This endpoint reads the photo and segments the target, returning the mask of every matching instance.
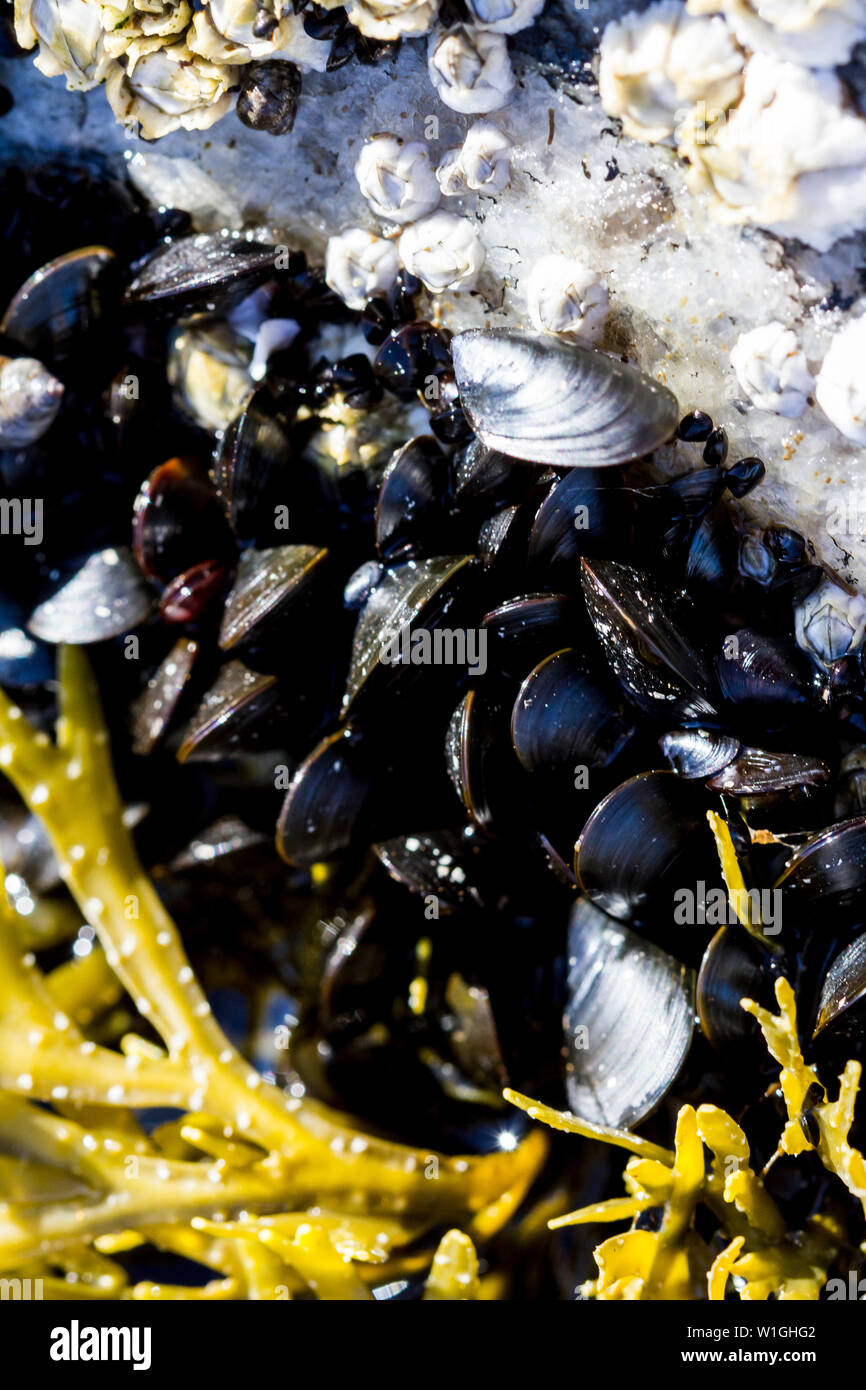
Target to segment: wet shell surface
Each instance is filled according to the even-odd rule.
[[[544,342],[514,330],[471,330],[455,336],[452,345],[454,369],[462,406],[473,428],[488,448],[499,450],[515,458],[560,466],[603,467],[629,462],[648,455],[675,433],[679,413],[677,401],[671,392],[635,368],[598,351],[556,342]]]

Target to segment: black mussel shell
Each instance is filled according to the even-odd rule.
[[[619,1128],[631,1128],[652,1112],[678,1078],[691,1044],[694,1026],[694,973],[581,897],[572,910],[568,939],[568,1000],[563,1019],[567,1058],[566,1085],[570,1109],[583,1120]]]
[[[542,340],[516,330],[474,330],[459,334],[452,342],[454,369],[462,406],[475,432],[486,446],[528,461],[564,466],[601,467],[625,463],[648,455],[672,436],[677,426],[678,406],[672,393],[635,368],[591,349]]]
[[[499,452],[488,449],[477,439],[473,439],[455,455],[453,462],[453,487],[456,500],[461,506],[482,498],[490,500],[501,500],[508,496],[515,479],[524,475],[527,466]]]
[[[699,410],[693,410],[683,417],[678,426],[676,433],[678,439],[689,442],[705,442],[713,431],[713,421],[709,415]]]
[[[552,771],[584,765],[588,768],[605,768],[618,757],[635,731],[622,703],[588,671],[585,663],[573,649],[565,649],[545,658],[523,681],[511,713],[511,737],[516,754],[526,771]]]
[[[252,746],[269,747],[267,727],[262,727],[263,717],[276,703],[278,696],[276,677],[251,671],[236,659],[226,664],[184,731],[177,757],[181,762],[224,758],[240,748]]]
[[[554,485],[538,509],[530,536],[529,549],[530,561],[544,568],[550,583],[572,585],[579,581],[581,555],[627,553],[632,543],[634,525],[638,510],[638,494],[635,489],[623,487],[621,470],[610,469],[576,468]]]
[[[269,131],[273,136],[291,132],[295,121],[302,82],[300,70],[294,63],[279,58],[267,61],[254,61],[245,67],[236,106],[237,114],[242,123],[252,129]]]
[[[465,554],[407,562],[387,571],[366,602],[358,617],[343,705],[347,710],[362,694],[366,697],[401,676],[406,679],[424,669],[422,641],[433,642],[436,633],[449,634],[449,639],[441,654],[445,666],[452,669],[461,655],[459,637],[463,637],[463,663],[456,673],[468,670],[469,645],[466,630],[459,627],[460,611],[474,580],[477,562]],[[416,634],[427,635],[413,645]],[[431,657],[435,663],[436,650],[431,650]]]
[[[761,1045],[761,1034],[755,1019],[741,1008],[741,1000],[749,998],[771,1009],[775,1009],[772,962],[768,953],[740,927],[727,925],[720,928],[707,947],[698,974],[696,1000],[699,1023],[705,1038],[719,1051],[751,1052]]]
[[[28,631],[41,640],[52,644],[67,643],[79,645],[104,641],[130,632],[149,616],[153,607],[153,595],[130,551],[124,547],[110,547],[90,555],[70,578],[60,584],[51,596],[46,598],[32,611],[27,625]]]
[[[678,775],[691,779],[706,779],[716,775],[738,756],[741,745],[737,738],[723,731],[696,727],[675,729],[659,738],[660,747],[672,768]]]
[[[438,379],[451,374],[451,361],[447,335],[424,320],[403,325],[390,333],[380,348],[374,364],[376,375],[388,390],[403,399],[412,399],[417,392],[434,387],[438,398]]]
[[[212,314],[223,311],[248,295],[259,285],[275,277],[279,247],[239,238],[228,238],[215,234],[195,234],[159,247],[138,268],[124,295],[126,306],[163,311],[175,318],[198,312]]]
[[[165,588],[160,603],[160,616],[163,622],[169,624],[197,623],[208,614],[221,598],[228,586],[231,576],[229,568],[213,560],[206,560],[195,565],[172,580]]]
[[[66,253],[37,270],[21,287],[11,301],[0,323],[0,332],[17,341],[20,346],[51,369],[60,371],[62,377],[89,369],[94,360],[94,349],[105,320],[117,299],[115,253],[105,246],[90,246]]]
[[[195,459],[175,457],[159,465],[143,483],[134,504],[133,549],[137,562],[147,576],[167,582],[194,564],[207,560],[226,562],[234,558],[235,545],[221,505],[204,468]]]
[[[699,638],[699,615],[689,600],[648,573],[613,561],[581,559],[582,582],[587,608],[609,664],[630,697],[650,716],[664,717],[671,714],[680,718],[699,718],[714,714],[715,693],[711,667]]]
[[[544,657],[573,643],[580,630],[577,607],[573,599],[561,594],[538,593],[519,596],[488,612],[481,625],[488,635],[490,668],[505,676],[522,680]]]
[[[291,496],[282,484],[291,461],[293,473],[307,471],[300,460],[293,460],[287,428],[267,387],[261,387],[251,395],[240,414],[228,427],[215,447],[212,469],[214,485],[225,507],[235,534],[243,540],[256,538],[264,529],[265,514],[269,504],[288,506],[296,501],[294,487]],[[272,534],[268,541],[275,543],[280,537]]]
[[[387,563],[419,558],[443,552],[443,533],[447,528],[447,497],[449,462],[436,440],[429,436],[418,436],[396,451],[385,470],[379,492],[376,515],[376,543],[380,558]]]
[[[445,744],[447,769],[452,783],[466,810],[476,824],[489,828],[512,822],[521,801],[517,786],[518,771],[507,745],[507,717],[505,711],[484,689],[472,688],[465,695],[455,710],[449,723]]]
[[[673,554],[680,545],[687,546],[701,522],[711,510],[725,488],[720,468],[704,468],[688,472],[670,480],[659,488],[656,495],[656,503],[664,545]]]
[[[131,707],[132,750],[138,755],[148,755],[164,735],[177,710],[178,704],[191,675],[199,650],[198,642],[180,637]]]
[[[308,865],[338,858],[353,845],[362,827],[365,831],[374,794],[374,779],[371,761],[357,730],[349,725],[324,738],[295,772],[281,811],[277,827],[277,847],[281,857],[291,864]]]
[[[575,850],[575,872],[585,894],[601,909],[622,920],[634,919],[644,925],[657,918],[668,940],[671,933],[684,945],[676,953],[685,959],[694,953],[688,947],[689,933],[696,934],[696,925],[674,926],[678,891],[692,892],[696,906],[703,890],[721,883],[718,862],[705,814],[709,801],[702,788],[669,772],[648,772],[624,782],[599,803],[585,825]]]
[[[808,840],[787,863],[773,887],[783,891],[783,905],[786,919],[799,926],[803,925],[828,933],[841,932],[866,919],[866,815],[833,825]]]
[[[230,652],[260,640],[266,630],[272,631],[289,610],[302,601],[307,602],[315,586],[320,582],[328,554],[327,550],[308,545],[287,545],[262,550],[248,549],[240,557],[234,584],[226,599],[219,636],[219,645],[225,651]]]
[[[780,721],[794,713],[814,707],[813,684],[813,668],[808,658],[791,638],[742,629],[725,637],[720,654],[716,660],[718,682],[724,698],[744,714],[756,718]]]
[[[686,556],[685,573],[690,591],[699,596],[704,594],[724,597],[731,587],[736,575],[738,548],[738,538],[729,512],[725,507],[717,506],[702,520],[690,542]]]

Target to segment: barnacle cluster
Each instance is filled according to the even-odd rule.
[[[608,26],[602,38],[599,80],[602,105],[610,114],[621,117],[626,135],[648,142],[670,141],[688,162],[692,187],[712,193],[714,213],[724,222],[755,224],[783,236],[797,237],[822,251],[857,229],[866,210],[866,127],[834,65],[846,63],[855,44],[866,35],[866,12],[862,4],[836,0],[825,3],[755,3],[751,0],[661,0]]]

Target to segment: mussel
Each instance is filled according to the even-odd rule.
[[[607,915],[584,897],[572,909],[568,938],[568,1001],[563,1020],[567,1056],[566,1083],[570,1109],[583,1120],[620,1128],[630,1128],[650,1114],[679,1076],[691,1043],[694,1024],[694,972]]]
[[[587,348],[540,340],[515,330],[474,330],[457,335],[451,344],[455,375],[463,408],[476,433],[487,447],[524,460],[563,466],[601,467],[625,463],[648,455],[674,435],[679,414],[676,398],[664,387],[631,366]]]

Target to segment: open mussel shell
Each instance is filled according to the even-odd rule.
[[[659,740],[659,744],[672,769],[680,776],[696,780],[714,777],[729,765],[738,756],[741,746],[737,738],[723,731],[696,727],[676,729],[665,734]]]
[[[860,816],[831,826],[811,838],[790,858],[773,887],[782,890],[785,919],[796,925],[816,928],[831,933],[842,931],[862,922],[866,900],[866,816]]]
[[[743,714],[764,721],[787,721],[793,713],[803,713],[815,708],[814,685],[814,671],[810,661],[792,639],[780,634],[771,635],[747,629],[742,629],[725,637],[716,665],[718,684],[725,699]]]
[[[309,597],[313,588],[320,579],[328,554],[327,550],[307,545],[287,545],[262,550],[248,549],[240,558],[234,584],[226,599],[219,636],[219,647],[228,652],[258,641],[278,624],[282,617],[298,603]]]
[[[393,455],[382,478],[376,510],[376,544],[380,559],[389,563],[421,557],[442,551],[443,528],[447,523],[446,502],[450,462],[433,436],[419,436],[410,440]]]
[[[153,593],[146,583],[130,551],[124,547],[111,547],[90,555],[72,577],[32,611],[27,627],[34,636],[52,644],[67,643],[77,645],[100,642],[130,632],[150,615],[153,605]]]
[[[190,315],[197,311],[212,314],[222,311],[249,295],[254,288],[275,276],[278,247],[241,239],[228,238],[215,234],[197,234],[177,239],[153,252],[138,268],[124,295],[125,305],[164,311],[175,318]]]
[[[488,637],[489,666],[505,677],[522,680],[541,660],[552,652],[571,646],[579,632],[579,615],[574,600],[562,594],[534,593],[513,598],[487,613],[481,624]]]
[[[86,339],[85,360],[92,365],[96,330],[104,318],[112,295],[111,281],[115,270],[115,253],[105,246],[89,246],[69,252],[41,267],[23,284],[11,301],[0,323],[0,332],[15,340],[29,353],[51,368],[62,370],[68,366],[74,373],[84,365],[79,355]]]
[[[309,865],[334,859],[345,853],[354,843],[360,826],[367,818],[374,792],[374,781],[370,759],[357,730],[349,726],[324,738],[295,772],[282,807],[277,826],[276,843],[281,857],[293,865]]]
[[[744,746],[737,756],[710,778],[708,785],[713,790],[737,796],[754,797],[827,784],[830,778],[830,768],[818,758],[804,754],[781,753]]]
[[[627,716],[623,702],[612,695],[589,671],[574,649],[565,649],[545,658],[525,679],[518,693],[511,715],[511,738],[516,755],[527,772],[552,771],[584,765],[588,768],[604,768],[616,759],[634,732],[634,726]]]
[[[189,679],[199,652],[199,645],[194,641],[180,637],[133,704],[130,711],[133,752],[141,756],[149,754],[161,739],[172,720]]]
[[[575,851],[575,872],[583,891],[596,905],[618,919],[657,923],[668,940],[671,934],[684,943],[683,958],[694,953],[687,949],[688,933],[695,934],[695,926],[674,926],[678,892],[689,891],[697,900],[704,887],[720,884],[718,862],[706,818],[708,799],[703,789],[671,772],[647,772],[622,783],[600,802],[585,824]]]
[[[613,469],[580,468],[572,470],[567,476],[554,484],[537,511],[529,540],[529,561],[543,568],[551,585],[576,585],[580,580],[580,555],[624,553],[629,549],[638,508],[638,494],[635,489],[623,487],[621,471]]]
[[[679,1077],[691,1043],[694,1026],[694,972],[598,909],[584,897],[572,909],[568,937],[568,1000],[563,1019],[567,1059],[566,1084],[570,1109],[583,1120],[619,1128],[631,1128],[652,1112]]]
[[[591,349],[541,340],[515,330],[473,330],[457,335],[452,342],[452,357],[461,403],[471,425],[486,446],[516,458],[563,466],[602,467],[624,463],[646,456],[672,436],[678,423],[678,404],[672,393],[637,369]]]
[[[861,1043],[864,1035],[863,1005],[866,998],[866,933],[862,933],[842,949],[832,962],[823,980],[819,996],[814,1033],[816,1037],[832,1025],[850,1037],[856,1033]]]
[[[194,458],[174,457],[159,465],[143,483],[135,500],[133,511],[133,551],[140,567],[147,576],[167,582],[194,564],[209,560],[224,562],[234,558],[235,546],[223,509],[205,470]]]
[[[252,672],[236,659],[225,664],[184,731],[177,757],[180,762],[224,758],[240,748],[255,746],[269,747],[263,717],[276,703],[278,696],[276,677]]]
[[[718,1051],[749,1051],[762,1038],[756,1020],[741,1008],[741,999],[750,998],[770,1009],[774,1009],[773,974],[769,954],[739,926],[724,925],[718,930],[707,947],[698,973],[696,997],[697,1012],[702,1033]]]
[[[680,718],[700,718],[713,715],[714,685],[711,668],[698,637],[699,618],[690,601],[650,574],[614,561],[585,559],[581,559],[583,590],[586,606],[609,665],[629,695],[647,715],[662,717],[670,713]]]
[[[412,561],[388,569],[365,603],[358,617],[343,705],[347,710],[363,693],[365,697],[401,676],[406,679],[429,663],[454,667],[461,656],[459,638],[463,637],[462,670],[467,670],[468,644],[466,631],[459,627],[460,616],[472,588],[478,562],[465,554]],[[437,630],[450,638],[438,655],[433,648],[427,654],[423,645],[434,640]]]

